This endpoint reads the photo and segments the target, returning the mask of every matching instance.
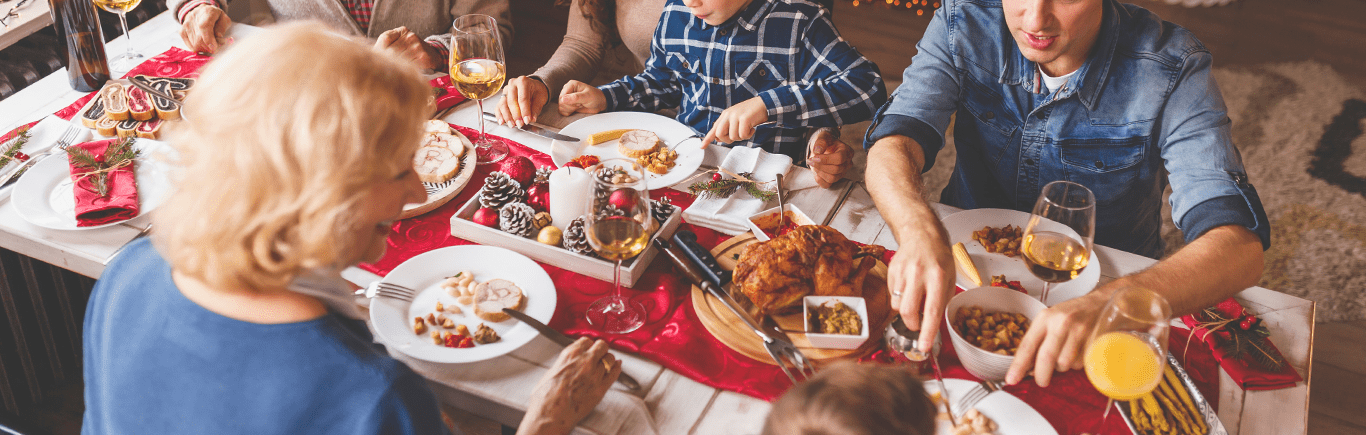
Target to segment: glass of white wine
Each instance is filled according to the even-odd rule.
[[[592,179],[585,222],[585,231],[589,245],[603,258],[615,262],[613,293],[594,302],[589,306],[586,316],[589,323],[611,334],[622,334],[632,332],[644,324],[646,313],[642,304],[623,297],[621,293],[620,276],[623,260],[636,256],[647,247],[654,221],[650,209],[650,202],[643,169],[636,161],[624,159],[607,159],[589,169]]]
[[[1066,282],[1077,277],[1088,264],[1094,236],[1095,218],[1095,201],[1093,193],[1083,185],[1068,181],[1054,181],[1044,187],[1037,200],[1028,224],[1023,234],[1021,252],[1030,272],[1043,281],[1045,285],[1039,299],[1047,305],[1050,284]]]
[[[457,18],[452,25],[451,55],[449,61],[450,76],[459,91],[468,98],[475,99],[482,114],[484,100],[499,92],[505,82],[505,61],[496,20],[490,16],[478,14],[469,14]],[[484,131],[484,119],[480,116],[480,137],[475,140],[477,163],[481,165],[498,162],[508,155],[508,146],[503,141],[489,137]]]
[[[145,57],[134,50],[126,18],[126,13],[138,7],[142,0],[93,0],[93,4],[108,12],[118,14],[124,33],[126,50],[124,54],[115,57],[112,69],[120,73],[126,73],[143,61]]]

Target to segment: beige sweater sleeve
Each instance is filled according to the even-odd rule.
[[[551,101],[556,100],[561,89],[569,80],[589,81],[594,77],[597,66],[601,64],[604,52],[608,48],[605,36],[593,30],[589,19],[581,11],[581,0],[573,0],[570,7],[567,29],[564,39],[547,63],[533,74],[542,79],[548,87]],[[615,22],[605,24],[615,26]]]

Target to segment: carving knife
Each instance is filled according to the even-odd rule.
[[[519,128],[520,130],[555,140],[570,142],[579,142],[579,138],[559,134],[542,125],[534,123],[528,123]],[[484,111],[482,115],[486,121],[497,122],[496,115]]]
[[[533,328],[552,341],[564,347],[574,343],[573,339],[554,329],[534,318],[522,312],[504,307],[503,312],[525,323]],[[618,377],[617,382],[621,384],[631,391],[639,391],[642,386],[633,378],[624,372]]]

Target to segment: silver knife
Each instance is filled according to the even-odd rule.
[[[579,138],[559,134],[547,127],[536,123],[528,123],[519,128],[520,130],[555,140],[570,142],[579,142]],[[483,118],[487,121],[497,122],[497,116],[491,113],[483,112]]]
[[[183,104],[183,102],[168,94],[162,92],[138,80],[130,79],[129,82],[134,86],[149,94],[171,101],[177,104]]]
[[[525,323],[535,329],[547,338],[560,345],[566,347],[574,343],[573,339],[554,329],[534,318],[522,312],[504,307],[503,312]],[[624,372],[618,377],[617,382],[621,384],[631,391],[639,391],[642,386],[633,378]]]

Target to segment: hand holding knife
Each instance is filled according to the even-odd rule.
[[[579,138],[559,134],[544,125],[533,123],[528,123],[517,129],[551,139],[560,141],[573,142],[579,142]],[[482,115],[485,121],[497,122],[497,116],[491,113],[483,112]]]
[[[554,329],[534,318],[520,311],[504,308],[503,312],[525,323],[535,329],[547,338],[563,347],[566,347],[574,343],[573,339]],[[621,384],[631,391],[639,391],[641,387],[638,381],[623,372],[616,381]]]

